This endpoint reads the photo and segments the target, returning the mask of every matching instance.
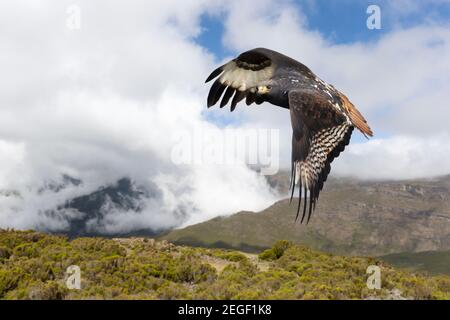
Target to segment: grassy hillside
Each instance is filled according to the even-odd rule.
[[[195,248],[178,246],[145,238],[112,239],[96,238],[80,238],[70,241],[65,237],[27,231],[0,231],[0,299],[7,299],[366,299],[383,298],[450,299],[450,278],[446,276],[429,276],[397,270],[380,261],[371,258],[343,257],[327,254],[285,242],[279,242],[271,249],[262,253],[258,256],[230,250]],[[68,290],[65,285],[65,269],[71,265],[78,265],[81,270],[81,290]],[[381,267],[382,290],[369,290],[366,285],[368,266],[375,264]]]
[[[445,274],[450,275],[450,251],[426,251],[428,252],[408,253],[402,253],[392,254],[384,256],[378,257],[381,259],[397,267],[403,268],[407,268],[414,271],[427,271],[436,274]]]
[[[170,232],[160,238],[179,244],[219,247],[256,251],[269,247],[278,239],[286,239],[295,243],[306,245],[314,249],[345,255],[370,255],[377,256],[400,252],[418,252],[450,249],[450,177],[443,177],[435,179],[394,182],[365,182],[348,180],[331,180],[322,194],[315,213],[307,226],[294,222],[296,204],[289,205],[289,200],[283,200],[260,212],[241,212],[225,217],[216,218],[209,221]],[[282,176],[275,179],[272,184],[285,192],[285,180]]]

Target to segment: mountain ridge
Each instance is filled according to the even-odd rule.
[[[202,223],[170,231],[160,238],[180,244],[224,247],[254,251],[270,247],[276,240],[285,239],[296,243],[310,246],[315,249],[338,254],[379,256],[393,253],[444,250],[450,250],[450,175],[437,178],[402,181],[365,181],[332,179],[323,192],[315,213],[307,226],[295,222],[295,205],[290,206],[288,199],[280,200],[268,208],[257,213],[244,211],[225,217],[218,217]],[[286,180],[275,177],[279,181],[278,186],[281,190],[287,185]]]

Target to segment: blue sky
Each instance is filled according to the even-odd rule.
[[[418,1],[397,1],[397,4],[393,5],[396,1],[382,0],[315,0],[309,1],[296,0],[290,1],[306,19],[306,27],[310,30],[319,32],[326,40],[336,44],[348,44],[359,42],[365,43],[377,41],[383,36],[394,30],[401,28],[409,28],[425,24],[448,24],[450,17],[450,1],[444,0]],[[221,16],[218,12],[212,14],[203,14],[201,23],[203,32],[196,38],[196,42],[211,51],[219,59],[236,54],[223,45],[222,38],[224,31],[223,20],[225,13]],[[369,30],[366,26],[366,21],[369,16],[366,11],[369,5],[377,5],[381,8],[382,20],[382,28],[378,30]]]
[[[303,24],[305,30],[316,32],[331,45],[350,45],[359,43],[365,45],[372,43],[376,43],[391,33],[400,30],[411,29],[415,27],[430,25],[449,25],[450,17],[450,0],[417,1],[413,0],[399,0],[395,1],[383,0],[300,0],[288,1],[281,3],[293,5]],[[226,28],[224,22],[230,13],[221,10],[203,14],[201,18],[202,31],[194,41],[215,55],[217,61],[240,54],[225,45],[223,40]],[[204,111],[203,115],[205,119],[221,126],[226,126],[230,124],[238,125],[242,120],[242,116],[226,113],[213,113]],[[381,29],[375,29],[371,30],[366,27],[366,22],[369,16],[366,9],[371,5],[378,5],[381,12]],[[388,116],[391,105],[380,105],[376,114]],[[377,138],[388,138],[394,134],[388,130],[377,131]],[[354,135],[351,141],[359,143],[366,141],[361,135]]]
[[[258,176],[236,157],[237,167],[214,163],[180,166],[172,157],[180,143],[194,154],[216,148],[227,151],[227,145],[216,137],[226,136],[222,126],[230,124],[237,129],[280,129],[279,161],[282,168],[289,168],[292,132],[288,111],[266,105],[254,109],[241,104],[234,113],[216,107],[206,110],[207,85],[203,82],[210,71],[223,60],[251,48],[262,45],[282,52],[308,65],[319,76],[344,92],[366,117],[376,136],[367,142],[357,131],[345,152],[333,164],[332,174],[372,179],[403,179],[448,174],[450,170],[450,129],[448,123],[450,116],[450,0],[372,0],[320,0],[316,1],[268,0],[133,0],[128,3],[106,0],[68,0],[62,1],[42,0],[32,6],[24,6],[12,1],[0,1],[1,74],[0,79],[0,190],[19,190],[21,197],[0,197],[0,227],[31,228],[41,225],[64,228],[65,216],[48,217],[39,213],[55,208],[63,201],[92,191],[126,176],[145,185],[151,181],[159,185],[161,197],[147,204],[149,208],[137,217],[113,210],[99,228],[120,228],[165,227],[179,224],[179,217],[172,212],[186,212],[186,224],[241,210],[259,211],[276,201],[264,179]],[[57,194],[39,192],[44,181],[59,181],[64,173],[86,182]],[[377,4],[381,7],[382,29],[370,31],[366,27],[368,4]],[[200,151],[178,140],[181,135],[201,143]],[[79,7],[81,25],[74,27],[73,10],[67,10],[75,4]],[[202,134],[198,139],[195,134],[199,128]]]

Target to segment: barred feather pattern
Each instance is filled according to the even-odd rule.
[[[351,124],[345,122],[340,125],[323,129],[313,134],[310,140],[310,148],[306,159],[302,161],[294,161],[293,165],[292,195],[296,184],[299,188],[299,201],[296,218],[297,221],[300,211],[302,187],[305,197],[301,222],[302,223],[306,215],[308,196],[309,191],[309,207],[307,219],[307,224],[314,209],[320,193],[326,180],[331,168],[330,164],[345,148],[345,146],[349,144],[351,135],[354,128]]]

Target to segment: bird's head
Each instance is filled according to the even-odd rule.
[[[269,85],[262,85],[257,87],[257,94],[260,95],[265,95],[269,94],[272,88],[272,86],[268,84]]]
[[[279,83],[275,81],[270,80],[260,84],[256,89],[256,96],[260,99],[282,107],[288,108],[288,95],[286,90]]]

